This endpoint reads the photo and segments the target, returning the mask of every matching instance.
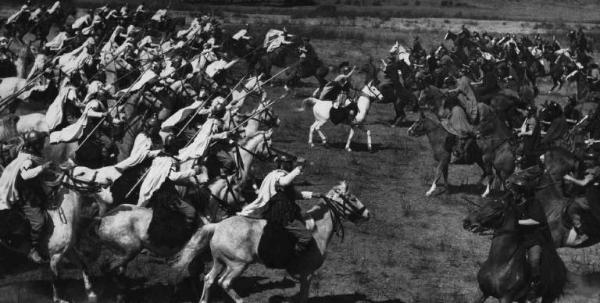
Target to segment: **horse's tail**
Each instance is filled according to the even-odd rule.
[[[194,234],[182,249],[176,254],[171,262],[171,267],[179,271],[185,270],[188,266],[195,258],[198,254],[204,250],[209,244],[209,242],[213,235],[216,225],[217,224],[207,224],[197,230]]]
[[[300,111],[303,111],[308,109],[309,107],[314,105],[320,99],[318,99],[314,97],[309,97],[305,99],[304,99],[302,103],[302,106],[300,107]]]
[[[552,240],[548,240],[543,246],[540,263],[541,275],[539,293],[544,299],[544,302],[548,297],[549,302],[553,302],[559,298],[564,294],[564,289],[567,282],[567,270],[565,265],[552,244]]]

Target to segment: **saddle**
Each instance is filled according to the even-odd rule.
[[[333,107],[330,109],[330,121],[336,125],[342,123],[349,123],[352,119],[358,112],[358,108],[356,104],[352,102],[348,105],[344,107],[337,108],[337,109]]]
[[[294,255],[294,248],[297,241],[295,237],[290,232],[286,231],[282,225],[267,221],[267,223],[264,228],[262,236],[259,242],[258,251],[258,257],[262,260],[264,265],[268,268],[281,269],[285,269],[290,262],[293,261]]]

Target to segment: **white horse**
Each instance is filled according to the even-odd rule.
[[[259,245],[267,220],[249,218],[241,216],[233,216],[218,223],[208,224],[199,229],[180,252],[175,260],[173,267],[182,271],[188,268],[191,261],[209,246],[213,260],[212,270],[205,276],[201,303],[209,303],[209,289],[217,279],[219,284],[236,303],[244,302],[232,287],[233,280],[240,276],[251,263],[261,262],[259,254]],[[347,184],[342,182],[327,193],[327,197],[307,212],[315,221],[313,235],[316,245],[311,245],[308,250],[287,265],[286,270],[300,281],[300,291],[297,296],[299,303],[308,301],[310,283],[315,271],[322,266],[325,260],[327,247],[332,237],[336,231],[342,228],[341,220],[346,219],[355,222],[368,220],[370,215],[368,210],[356,197],[349,193]]]
[[[98,223],[97,234],[102,244],[114,250],[114,259],[111,266],[117,278],[122,276],[128,263],[145,248],[157,254],[164,256],[174,255],[181,247],[175,250],[169,249],[152,242],[149,232],[150,226],[154,213],[154,209],[127,204],[123,204],[108,212]],[[211,196],[209,203],[204,210],[199,210],[202,216],[201,218],[204,223],[210,222],[204,215],[214,218],[218,217],[219,208],[225,205],[234,205],[243,200],[237,184],[243,183],[248,176],[253,161],[256,157],[266,158],[271,156],[270,146],[272,143],[271,139],[272,131],[259,134],[249,140],[240,150],[240,161],[243,167],[239,167],[242,173],[241,179],[235,180],[235,175],[226,180],[220,180],[209,185]],[[77,171],[86,175],[89,181],[90,171],[81,170]],[[82,179],[82,175],[78,175],[77,179]]]
[[[94,185],[74,178],[71,170],[58,174],[58,179],[54,182],[58,188],[56,191],[56,200],[58,207],[47,212],[53,228],[45,244],[47,244],[49,260],[49,266],[52,273],[53,303],[66,303],[67,301],[60,299],[57,292],[56,281],[59,277],[59,264],[66,254],[72,257],[71,260],[75,262],[81,266],[84,283],[88,298],[92,302],[96,300],[96,295],[92,289],[87,271],[87,268],[80,253],[75,249],[74,245],[77,239],[76,233],[80,228],[80,219],[82,208],[82,194],[89,196],[96,200],[98,199],[98,188]]]
[[[370,80],[363,88],[356,102],[358,110],[353,121],[344,122],[351,126],[345,149],[348,151],[353,151],[350,147],[351,141],[356,129],[366,130],[368,151],[372,151],[371,138],[371,131],[363,126],[372,102],[375,99],[381,101],[383,96],[377,87]],[[330,112],[333,106],[333,102],[316,99],[311,97],[304,100],[302,104],[306,107],[307,104],[314,104],[313,109],[313,113],[316,121],[310,127],[308,142],[311,147],[314,147],[313,138],[313,132],[317,131],[322,140],[323,144],[327,144],[327,138],[320,128],[330,119]],[[352,101],[347,100],[345,105],[347,105]]]

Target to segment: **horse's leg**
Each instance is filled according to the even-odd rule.
[[[309,132],[308,143],[310,147],[314,147],[313,138],[313,132],[314,132],[317,125],[318,125],[318,121],[315,121],[310,127]]]
[[[368,151],[371,152],[372,152],[372,144],[371,133],[370,129],[368,129],[366,130],[367,138],[367,143]]]
[[[221,273],[223,270],[223,265],[219,260],[215,259],[213,261],[213,265],[210,271],[204,278],[204,282],[202,294],[200,301],[200,303],[208,303],[209,299],[210,289],[212,285],[213,285],[216,279]]]
[[[309,295],[310,285],[312,279],[312,275],[307,275],[305,276],[301,276],[299,280],[300,282],[300,289],[298,294],[297,295],[297,302],[300,303],[306,303],[308,300]]]
[[[426,196],[431,196],[432,193],[436,190],[438,181],[442,175],[443,168],[442,166],[444,162],[445,161],[440,161],[437,166],[435,170],[435,174],[434,179],[432,183],[431,188],[426,192]]]
[[[327,138],[323,131],[321,131],[320,127],[324,125],[326,121],[318,121],[320,122],[316,125],[315,129],[319,135],[322,141],[322,144],[325,145],[327,144]]]
[[[477,165],[483,170],[483,174],[481,178],[481,180],[486,179],[486,188],[484,192],[481,196],[484,198],[488,196],[490,194],[491,190],[491,185],[493,181],[493,177],[494,173],[492,165],[492,163],[488,163],[488,161],[484,161],[483,158],[477,161]]]
[[[78,249],[72,247],[72,251],[73,261],[79,264],[82,270],[82,275],[87,296],[88,296],[88,302],[96,302],[97,300],[97,296],[94,292],[89,277],[87,273],[88,272],[88,268],[83,255]]]
[[[349,152],[353,151],[352,150],[350,146],[352,138],[353,138],[355,132],[354,130],[354,126],[350,126],[350,129],[347,141],[345,146],[345,150]]]
[[[53,296],[53,303],[68,303],[68,301],[63,300],[59,298],[56,283],[58,279],[59,275],[58,270],[58,264],[62,258],[62,253],[55,253],[57,254],[53,254],[50,258],[50,269],[52,273],[51,284],[52,284]]]
[[[232,287],[232,281],[240,275],[246,269],[248,264],[244,263],[234,263],[229,265],[228,264],[226,271],[222,277],[219,282],[221,286],[229,296],[233,299],[235,303],[243,303],[243,300]]]

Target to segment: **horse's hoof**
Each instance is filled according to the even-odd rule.
[[[350,147],[346,147],[345,150],[348,152],[352,152],[352,149]]]
[[[314,148],[315,146],[315,144],[313,143],[309,143],[310,148]]]
[[[91,303],[96,303],[98,300],[97,295],[95,293],[92,293],[88,294],[88,302]]]
[[[54,303],[70,303],[69,301],[60,299],[56,298],[58,299],[54,299],[53,302]]]

